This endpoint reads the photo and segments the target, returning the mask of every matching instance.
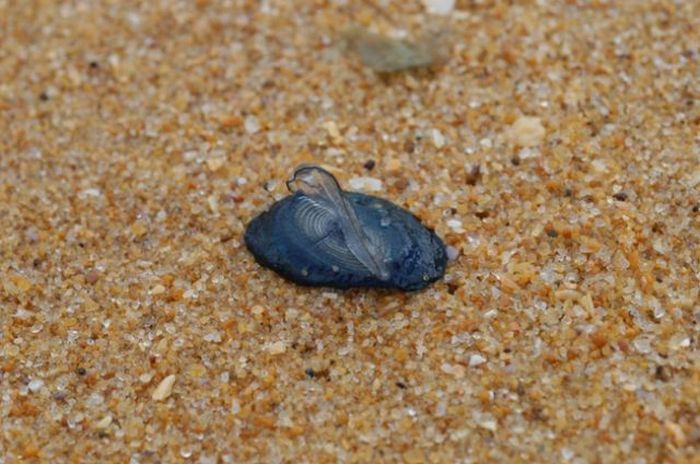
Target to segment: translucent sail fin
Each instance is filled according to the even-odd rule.
[[[288,188],[293,192],[299,191],[318,202],[326,209],[334,214],[338,222],[349,250],[372,274],[385,281],[389,278],[389,273],[384,264],[382,254],[369,240],[363,230],[353,208],[344,196],[343,192],[334,176],[320,167],[311,165],[302,165],[295,170],[293,175],[287,183]]]

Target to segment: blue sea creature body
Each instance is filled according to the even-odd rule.
[[[324,169],[310,165],[301,165],[286,184],[292,193],[252,220],[245,233],[246,245],[259,263],[272,269],[289,280],[301,285],[342,288],[361,287],[379,287],[412,290],[422,289],[443,276],[447,262],[445,246],[435,233],[427,228],[410,212],[376,196],[343,191],[334,177]]]

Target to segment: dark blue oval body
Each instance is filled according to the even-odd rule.
[[[365,235],[381,254],[383,263],[388,271],[388,277],[381,278],[371,272],[356,259],[348,249],[341,227],[326,215],[303,193],[297,192],[277,202],[268,210],[251,221],[245,233],[246,245],[259,263],[274,270],[286,278],[300,285],[321,286],[340,288],[363,287],[380,287],[407,290],[418,290],[424,288],[444,275],[447,259],[444,243],[408,211],[378,197],[350,192],[341,193],[353,208]]]

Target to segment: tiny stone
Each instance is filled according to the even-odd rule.
[[[87,283],[92,284],[96,283],[99,278],[99,275],[97,271],[93,270],[92,270],[87,273],[85,277]]]
[[[392,172],[398,172],[401,168],[402,165],[400,160],[396,159],[397,158],[392,158],[387,162],[386,167],[387,171]]]
[[[112,423],[112,419],[111,415],[107,415],[95,424],[95,428],[100,430],[105,429]]]
[[[677,351],[682,348],[686,348],[690,346],[690,338],[683,334],[674,334],[669,341],[669,348],[674,351]]]
[[[221,334],[217,331],[212,332],[207,334],[203,337],[204,341],[209,342],[219,343],[222,339]]]
[[[667,382],[672,379],[672,374],[671,369],[667,366],[660,365],[656,367],[655,375],[656,379],[666,382]]]
[[[618,192],[613,195],[613,198],[618,201],[623,202],[627,200],[628,199],[628,195],[624,192]]]
[[[172,392],[173,386],[176,379],[176,375],[169,375],[163,379],[152,393],[152,399],[156,401],[160,401],[164,400],[168,398]]]
[[[636,338],[633,342],[633,346],[634,346],[636,350],[643,354],[649,353],[652,349],[651,344],[649,339],[643,336],[641,336]]]
[[[369,160],[364,163],[364,168],[369,171],[373,170],[376,164],[374,160]]]
[[[471,167],[471,170],[467,173],[466,178],[466,184],[472,186],[477,184],[481,178],[482,174],[481,173],[481,169],[479,164],[476,164]]]
[[[469,366],[474,367],[474,366],[478,366],[485,363],[486,362],[486,358],[479,354],[472,354],[469,359]]]
[[[540,118],[524,116],[515,121],[515,123],[510,127],[509,136],[512,141],[519,146],[528,147],[537,145],[541,143],[546,133],[546,131],[542,123]]]
[[[33,243],[37,242],[39,237],[38,234],[37,228],[32,226],[28,228],[25,234],[25,235],[27,239],[28,240]]]
[[[251,312],[256,318],[260,318],[263,314],[265,312],[265,308],[263,306],[259,305],[255,305],[250,309]]]
[[[148,230],[146,226],[143,222],[139,221],[133,223],[130,228],[135,237],[139,238],[144,236]]]
[[[83,198],[89,197],[96,198],[100,197],[102,194],[101,190],[97,188],[89,188],[82,191],[81,191],[79,195]]]
[[[327,130],[328,134],[333,141],[338,141],[341,139],[341,135],[337,125],[334,121],[329,121],[324,124],[325,129]]]
[[[561,451],[562,456],[565,461],[569,461],[574,457],[574,453],[570,450],[567,448],[563,448]]]
[[[166,289],[162,284],[156,284],[151,290],[151,294],[154,295],[159,295],[165,293]]]
[[[355,177],[349,180],[350,187],[354,190],[377,191],[382,190],[382,181],[378,179],[370,177]]]
[[[455,377],[459,379],[464,378],[466,373],[465,367],[459,364],[454,365],[447,363],[443,363],[441,367],[442,371]]]
[[[287,351],[286,350],[286,344],[282,341],[278,341],[269,345],[267,351],[272,355],[277,355],[282,354]]]
[[[490,418],[481,418],[477,421],[477,425],[482,428],[490,431],[495,432],[497,429],[497,423],[494,419]]]
[[[566,288],[555,291],[554,295],[557,300],[566,301],[578,301],[582,295],[578,291],[571,289],[567,289]]]
[[[220,168],[224,166],[226,160],[222,157],[213,157],[208,159],[207,159],[206,163],[208,168],[213,172],[217,172]]]
[[[216,195],[211,195],[207,197],[207,202],[210,209],[213,214],[218,214],[219,210],[218,199]]]
[[[434,146],[438,149],[442,148],[445,144],[445,138],[441,132],[437,129],[433,129],[431,132],[433,142]]]
[[[456,248],[451,246],[447,246],[446,249],[446,253],[449,261],[453,261],[456,260],[459,255],[459,250]]]
[[[43,381],[39,379],[35,379],[31,381],[30,381],[28,385],[29,390],[32,392],[36,392],[40,390],[44,385]]]
[[[244,128],[247,133],[252,135],[253,134],[257,133],[260,129],[260,125],[256,117],[251,115],[250,115],[245,118],[244,123]]]
[[[451,219],[447,221],[448,228],[449,227],[454,230],[456,230],[461,229],[463,225],[462,221],[461,221],[457,219]]]
[[[197,298],[197,292],[193,289],[189,289],[185,291],[182,296],[186,299],[193,299]]]

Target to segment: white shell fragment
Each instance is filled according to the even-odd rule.
[[[161,380],[161,381],[153,392],[152,395],[152,399],[156,401],[160,401],[164,400],[168,398],[172,392],[173,387],[176,379],[176,375],[170,375]]]

